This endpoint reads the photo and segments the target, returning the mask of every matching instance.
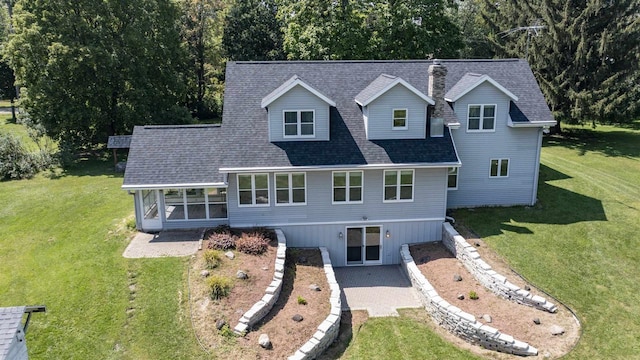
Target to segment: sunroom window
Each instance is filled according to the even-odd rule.
[[[227,217],[227,209],[226,188],[190,188],[186,189],[167,189],[163,190],[165,206],[165,217],[167,221],[186,220],[194,220],[219,219]]]

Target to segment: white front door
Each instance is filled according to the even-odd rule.
[[[367,226],[365,227],[347,227],[346,230],[347,237],[346,246],[346,265],[377,265],[381,264],[381,252],[382,248],[381,233],[381,226]]]
[[[159,190],[142,190],[138,192],[141,215],[138,214],[141,221],[141,226],[144,231],[155,231],[162,230],[162,222],[160,214],[160,206],[159,201],[160,197]]]

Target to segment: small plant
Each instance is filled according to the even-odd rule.
[[[473,290],[469,292],[469,297],[470,299],[475,300],[479,299],[479,298],[478,294],[474,291]]]
[[[210,295],[211,299],[216,300],[220,299],[220,298],[228,296],[230,291],[233,286],[233,281],[229,278],[221,276],[210,276],[206,281],[208,286],[210,290]]]
[[[221,251],[217,250],[206,250],[204,253],[204,258],[206,265],[207,268],[211,269],[215,268],[219,266],[222,258],[222,254]]]
[[[232,329],[230,328],[229,324],[225,324],[219,331],[219,334],[224,337],[228,338],[232,338],[236,336],[236,335]]]
[[[210,235],[208,239],[209,241],[208,248],[210,249],[227,250],[236,248],[236,243],[237,237],[228,232],[215,232]]]
[[[131,230],[135,230],[137,226],[135,217],[128,217],[125,222],[125,225],[127,229]]]
[[[297,303],[300,305],[307,305],[307,301],[303,297],[299,295],[297,298]]]
[[[261,234],[255,233],[247,234],[243,232],[242,237],[236,240],[236,249],[241,252],[252,255],[258,255],[262,254],[267,251],[268,245],[268,240],[264,238]]]

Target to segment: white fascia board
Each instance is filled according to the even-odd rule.
[[[296,172],[305,171],[325,171],[329,170],[333,171],[340,170],[376,170],[383,169],[406,168],[439,168],[458,167],[462,164],[458,161],[456,162],[430,163],[413,163],[391,164],[378,164],[356,165],[315,166],[297,166],[275,167],[258,167],[244,168],[240,167],[234,168],[221,168],[218,170],[222,173],[243,173],[266,172],[283,172],[292,171]]]
[[[153,184],[131,185],[122,185],[120,189],[127,190],[142,190],[165,189],[169,189],[192,188],[201,188],[222,187],[226,187],[229,185],[226,183],[216,182],[218,183],[194,183],[172,184]]]
[[[451,129],[459,129],[461,125],[459,122],[454,122],[456,123],[449,123],[444,125]]]
[[[533,121],[525,122],[513,122],[510,116],[508,118],[508,126],[514,128],[527,128],[546,127],[555,126],[557,122],[554,120]]]
[[[300,79],[296,77],[292,82],[291,79],[289,84],[281,89],[276,93],[266,97],[262,99],[261,105],[262,109],[267,107],[276,100],[296,86],[299,85],[330,105],[330,106],[335,107],[336,103]]]
[[[448,102],[455,102],[474,89],[486,81],[487,81],[514,101],[518,101],[518,97],[489,76],[485,74],[486,75],[482,75],[474,85],[470,86],[454,98],[444,98]]]
[[[435,101],[431,98],[418,90],[410,84],[400,78],[398,78],[392,82],[372,96],[365,102],[355,102],[362,106],[366,106],[385,93],[397,85],[400,84],[431,105],[435,105]]]

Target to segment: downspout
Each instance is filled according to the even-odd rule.
[[[543,130],[541,126],[538,131],[538,141],[537,148],[536,161],[534,167],[534,185],[532,191],[532,196],[530,206],[534,206],[536,202],[538,185],[539,177],[540,164],[541,150]]]

